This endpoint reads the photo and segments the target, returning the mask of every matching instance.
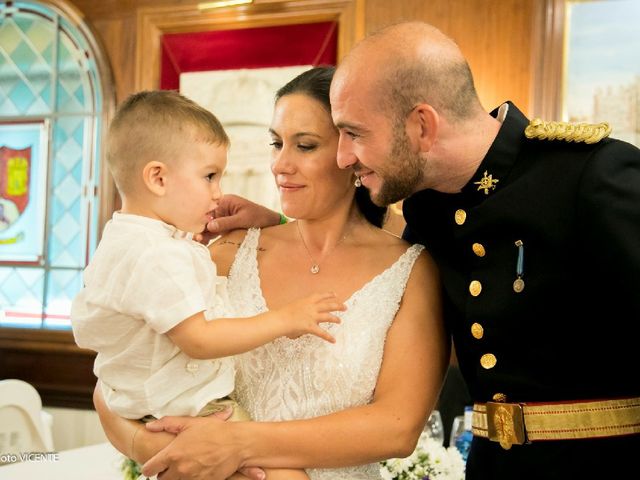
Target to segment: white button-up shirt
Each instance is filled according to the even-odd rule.
[[[190,359],[164,333],[191,316],[204,311],[208,320],[232,315],[226,293],[226,278],[217,276],[216,268],[206,247],[192,240],[174,227],[157,220],[135,215],[116,213],[106,226],[98,248],[84,274],[84,287],[73,301],[71,315],[74,336],[78,346],[98,351],[93,372],[100,379],[105,400],[109,408],[125,418],[140,418],[146,415],[158,417],[169,415],[196,415],[209,401],[226,396],[233,391],[234,366],[232,357],[210,360]]]

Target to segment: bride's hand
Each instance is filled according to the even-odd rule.
[[[143,474],[148,477],[158,474],[162,480],[178,480],[195,479],[224,480],[233,476],[240,466],[242,461],[240,454],[240,445],[236,438],[236,430],[242,422],[226,422],[212,415],[204,418],[174,417],[166,417],[147,424],[147,429],[154,432],[163,431],[173,433],[177,435],[176,439],[169,445],[148,461],[143,467]],[[260,480],[259,469],[245,469],[244,473],[249,473],[254,480]]]

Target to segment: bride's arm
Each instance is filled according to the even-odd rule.
[[[99,384],[97,384],[93,395],[94,405],[104,431],[110,443],[124,455],[135,460],[140,463],[144,463],[175,439],[175,435],[164,432],[155,433],[146,430],[142,422],[123,418],[109,410],[104,400]]]
[[[144,473],[148,475],[170,467],[162,479],[170,480],[177,478],[205,478],[216,480],[224,478],[225,472],[233,472],[239,466],[285,467],[289,468],[338,467],[369,463],[383,459],[409,455],[413,450],[428,414],[435,405],[448,359],[449,345],[441,317],[439,282],[434,263],[423,253],[416,263],[408,283],[400,309],[387,335],[383,360],[373,400],[371,404],[308,420],[272,423],[246,422],[206,422],[196,420],[166,419],[155,425],[180,433],[173,443],[145,465]]]

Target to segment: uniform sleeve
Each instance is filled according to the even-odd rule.
[[[133,316],[144,319],[153,329],[162,334],[191,316],[207,309],[206,298],[203,291],[210,286],[198,284],[194,261],[196,260],[190,252],[188,246],[183,245],[177,240],[153,248],[141,255],[133,268],[126,286],[119,301],[121,310]]]
[[[411,229],[408,225],[406,225],[403,231],[402,235],[402,239],[403,239],[409,243],[414,244],[419,242],[418,238]]]
[[[640,297],[636,292],[640,276],[640,150],[629,144],[617,140],[605,144],[592,155],[583,173],[580,185],[577,209],[580,236],[575,242],[584,242],[585,257],[583,261],[602,277],[606,288],[615,291],[620,303],[630,306],[631,310],[626,313],[640,313]]]

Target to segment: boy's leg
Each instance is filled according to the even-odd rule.
[[[226,420],[233,421],[250,421],[252,420],[247,412],[236,402],[228,398],[220,399],[209,402],[197,415],[202,417],[221,412],[228,408],[232,408],[233,410],[232,415]]]

